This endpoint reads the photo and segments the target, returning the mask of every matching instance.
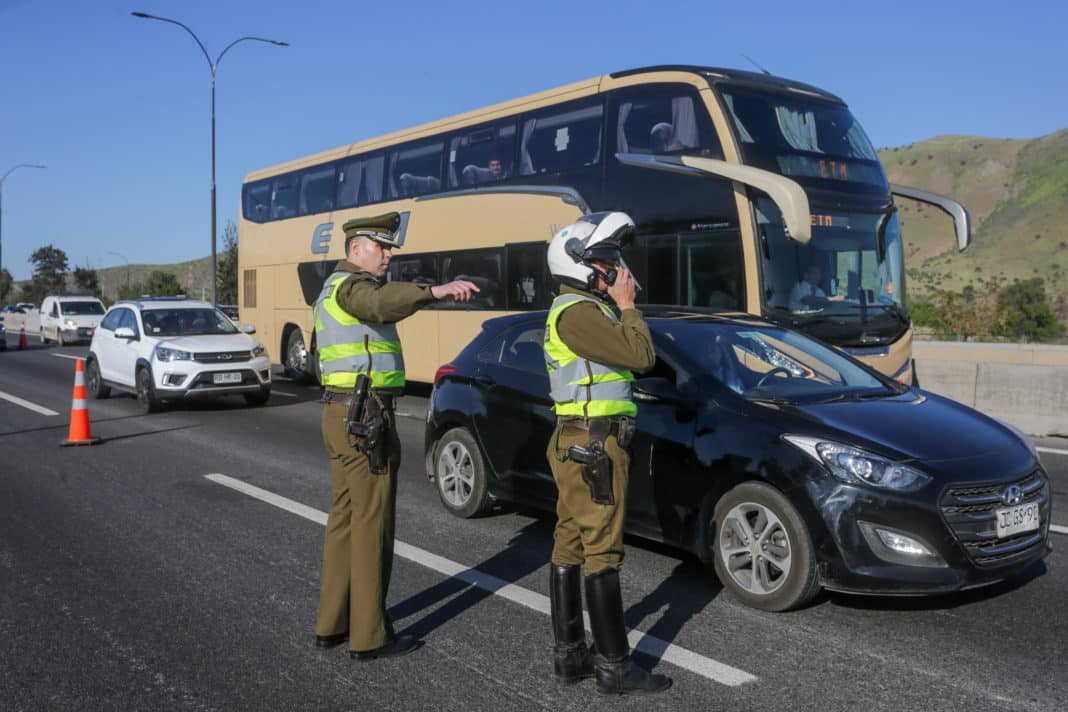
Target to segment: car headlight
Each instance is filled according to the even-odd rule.
[[[70,319],[65,319],[64,324],[68,327],[73,327],[76,325],[74,320]]]
[[[162,362],[167,362],[185,360],[192,360],[192,353],[183,350],[167,348],[168,347],[157,346],[155,351],[157,359]]]
[[[822,439],[795,435],[784,435],[783,439],[797,447],[828,469],[834,477],[849,484],[858,484],[904,492],[912,492],[920,489],[932,480],[930,476],[914,467],[893,461],[852,446]]]
[[[258,343],[252,348],[251,353],[252,357],[255,358],[264,355],[266,351],[265,347],[261,344]]]

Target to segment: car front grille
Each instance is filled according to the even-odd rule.
[[[194,361],[207,364],[228,363],[237,363],[246,362],[251,359],[251,351],[232,351],[230,352],[206,352],[194,353]]]
[[[996,483],[951,487],[942,494],[940,508],[944,519],[970,558],[977,566],[990,568],[1008,565],[1027,558],[1039,547],[1044,546],[1048,531],[1050,512],[1050,495],[1048,481],[1039,468],[1024,477]],[[1022,504],[1038,502],[1040,515],[1040,529],[1000,539],[996,535],[996,510],[1005,507],[1000,497],[1005,488],[1013,484],[1018,485],[1025,492]]]

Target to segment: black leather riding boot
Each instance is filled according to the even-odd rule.
[[[551,613],[554,637],[554,671],[558,681],[571,684],[592,676],[594,672],[591,655],[586,643],[582,616],[581,575],[578,566],[561,566],[550,564],[550,589]]]
[[[667,690],[672,684],[672,679],[664,675],[650,673],[635,665],[631,656],[624,623],[622,601],[618,570],[607,569],[585,578],[585,584],[587,600],[596,652],[594,660],[598,692],[608,694],[653,693]]]

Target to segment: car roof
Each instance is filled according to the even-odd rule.
[[[780,326],[761,318],[744,312],[726,312],[696,307],[680,307],[676,305],[639,305],[639,309],[650,324],[663,325],[682,322],[700,324],[713,324],[738,325],[756,327],[776,327]],[[483,330],[500,331],[520,322],[539,320],[544,322],[548,314],[548,310],[542,310],[491,318],[482,323]]]
[[[134,307],[140,310],[179,309],[189,309],[193,308],[212,309],[212,305],[206,301],[187,298],[183,296],[171,297],[164,297],[144,296],[134,300],[124,300],[117,302],[114,306],[121,306]]]

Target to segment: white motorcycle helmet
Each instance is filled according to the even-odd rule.
[[[617,211],[604,211],[585,215],[579,221],[562,229],[553,237],[548,249],[548,266],[553,277],[570,286],[587,291],[595,291],[596,277],[601,275],[608,285],[613,285],[616,277],[616,269],[602,270],[591,263],[596,260],[612,264],[622,263],[621,250],[632,239],[635,229],[635,223],[626,213]]]

